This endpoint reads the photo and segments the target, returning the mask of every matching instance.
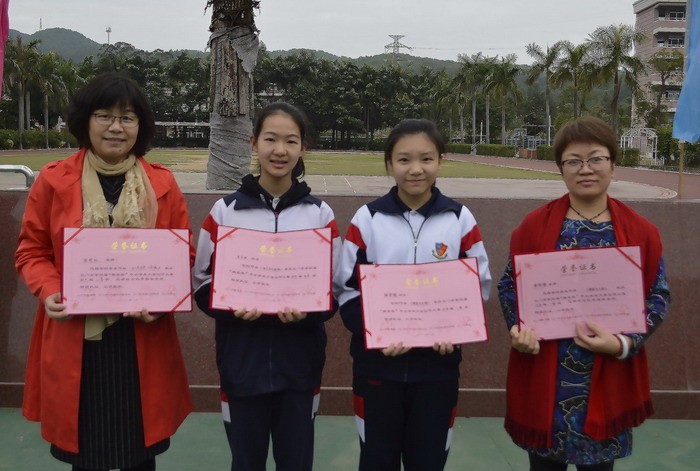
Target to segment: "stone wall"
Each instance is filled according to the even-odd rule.
[[[664,253],[672,291],[673,303],[669,318],[648,343],[653,393],[657,418],[685,418],[700,419],[700,352],[696,332],[700,331],[700,317],[693,315],[700,303],[700,235],[700,201],[637,201],[629,204],[660,228],[665,248]],[[0,407],[19,407],[21,403],[25,361],[37,301],[17,278],[14,268],[14,252],[27,193],[23,191],[0,191],[0,216],[4,223],[0,228],[0,294],[5,302],[0,305]],[[502,416],[504,409],[505,375],[509,343],[494,288],[486,307],[490,341],[464,346],[459,411],[461,416]],[[214,357],[214,322],[199,311],[191,313],[178,314],[178,326],[196,409],[200,411],[218,411],[217,374]],[[465,202],[477,218],[490,259],[492,275],[496,281],[502,273],[506,260],[510,234],[528,212],[544,203],[540,200],[473,199]],[[320,413],[352,415],[351,382],[351,362],[348,352],[349,336],[337,315],[327,324],[329,341]],[[372,198],[335,196],[325,198],[335,211],[342,235],[355,209]],[[211,206],[220,195],[204,194],[186,194],[195,236]]]

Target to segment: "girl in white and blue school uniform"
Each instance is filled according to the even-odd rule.
[[[477,257],[483,298],[488,299],[491,282],[487,256],[475,218],[465,206],[443,195],[435,185],[445,147],[442,137],[431,120],[404,120],[392,130],[386,141],[384,158],[387,169],[397,183],[386,195],[361,207],[352,218],[343,247],[340,265],[335,273],[334,286],[344,324],[352,332],[353,382],[354,405],[360,439],[360,470],[400,471],[402,461],[404,471],[443,470],[450,446],[452,426],[456,411],[461,350],[459,346],[439,341],[431,348],[406,348],[400,342],[382,350],[366,350],[358,281],[358,264],[412,264],[471,257]]]
[[[264,315],[254,306],[246,306],[234,312],[211,309],[209,305],[214,244],[219,225],[272,232],[280,232],[328,227],[332,229],[334,261],[340,250],[340,239],[333,211],[326,203],[312,196],[306,183],[298,180],[304,173],[303,154],[307,147],[306,119],[298,109],[286,103],[274,103],[261,110],[254,127],[250,146],[259,155],[260,176],[246,175],[237,191],[217,201],[204,222],[199,237],[194,273],[195,300],[201,310],[216,320],[216,356],[221,384],[224,423],[232,455],[232,471],[265,471],[270,437],[277,470],[302,471],[312,470],[313,460],[314,424],[325,357],[326,336],[324,322],[333,316],[336,306],[329,312],[303,313],[290,306],[274,315]]]

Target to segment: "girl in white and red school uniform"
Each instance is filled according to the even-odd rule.
[[[392,130],[385,144],[385,166],[397,183],[386,195],[361,207],[352,218],[343,247],[340,266],[335,274],[334,286],[343,322],[352,333],[351,352],[353,359],[353,392],[361,449],[359,470],[400,471],[402,462],[405,471],[442,470],[445,464],[450,446],[451,430],[456,410],[461,352],[459,345],[439,341],[431,348],[409,348],[400,343],[381,350],[366,350],[358,280],[358,264],[411,264],[470,257],[477,257],[483,298],[488,299],[491,282],[487,256],[475,218],[465,206],[443,195],[434,184],[445,149],[444,141],[432,121],[411,119],[403,121]]]
[[[280,232],[328,227],[332,229],[334,255],[340,251],[340,240],[333,212],[326,203],[312,196],[306,183],[298,180],[304,173],[303,154],[307,147],[305,118],[297,108],[285,103],[274,103],[261,110],[254,127],[251,145],[260,162],[260,176],[246,175],[237,191],[217,201],[205,221],[199,236],[194,274],[195,299],[200,309],[216,320],[216,356],[221,383],[224,423],[232,454],[232,469],[239,471],[265,471],[270,437],[278,470],[306,471],[313,468],[314,423],[325,356],[326,336],[324,322],[332,317],[336,308],[326,312],[304,313],[290,306],[274,315],[264,315],[254,306],[244,307],[234,312],[210,309],[212,262],[217,229],[220,225],[273,232]]]

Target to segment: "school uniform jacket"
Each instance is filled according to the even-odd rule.
[[[216,237],[220,226],[226,226],[270,232],[281,232],[329,227],[332,231],[333,259],[337,260],[341,246],[339,234],[333,212],[326,203],[310,195],[310,190],[306,183],[294,181],[292,188],[276,201],[273,210],[273,198],[260,186],[256,177],[247,175],[238,191],[216,202],[204,222],[199,235],[194,273],[195,300],[202,311],[216,319],[216,355],[222,388],[229,396],[249,396],[290,389],[300,391],[311,390],[320,386],[322,370],[325,362],[326,333],[323,323],[334,315],[337,308],[335,301],[331,311],[309,313],[303,321],[283,324],[276,315],[264,315],[253,321],[240,320],[230,311],[210,309],[212,264]],[[256,306],[245,306],[251,309]]]
[[[429,348],[414,348],[406,354],[395,357],[384,356],[380,350],[369,350],[365,348],[364,333],[358,278],[358,264],[412,264],[471,257],[477,257],[483,300],[488,299],[491,283],[487,256],[475,218],[467,208],[444,195],[435,187],[429,202],[416,211],[409,209],[398,197],[397,188],[393,187],[388,194],[360,208],[351,221],[342,250],[341,261],[334,280],[334,289],[339,302],[343,322],[352,333],[351,350],[354,374],[372,378],[405,382],[454,379],[459,376],[458,364],[461,360],[461,350],[457,347],[453,353],[443,356]]]
[[[85,148],[65,160],[46,165],[31,188],[27,201],[16,256],[16,267],[20,276],[39,301],[28,354],[22,414],[29,420],[41,422],[42,438],[66,451],[78,453],[78,419],[85,317],[77,316],[62,322],[53,321],[45,314],[44,301],[48,296],[61,291],[62,249],[62,228],[82,226],[82,202],[81,179]],[[134,322],[144,428],[145,446],[150,446],[172,435],[192,409],[185,368],[177,336],[173,315],[166,315],[152,323]],[[158,206],[156,228],[190,228],[185,200],[170,171],[163,167],[140,159],[156,195]]]

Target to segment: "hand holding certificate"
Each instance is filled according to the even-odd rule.
[[[567,250],[518,255],[514,255],[514,268],[516,283],[519,316],[521,324],[534,329],[538,337],[545,340],[577,337],[576,323],[585,325],[585,321],[592,321],[611,333],[646,333],[646,321],[640,251],[638,246],[630,247],[608,247]]]
[[[432,347],[437,343],[448,343],[457,344],[488,340],[476,258],[463,259],[415,265],[360,265],[360,283],[367,349],[384,348],[392,344],[402,343],[404,347]]]
[[[271,315],[290,307],[302,312],[329,311],[332,307],[331,282],[332,247],[331,230],[327,228],[275,233],[220,226],[217,235],[212,282],[211,308],[234,311],[242,308],[255,309]]]
[[[145,308],[150,312],[192,311],[190,260],[190,231],[183,229],[83,228],[64,228],[63,255],[62,295],[68,314],[100,314],[138,312]]]

